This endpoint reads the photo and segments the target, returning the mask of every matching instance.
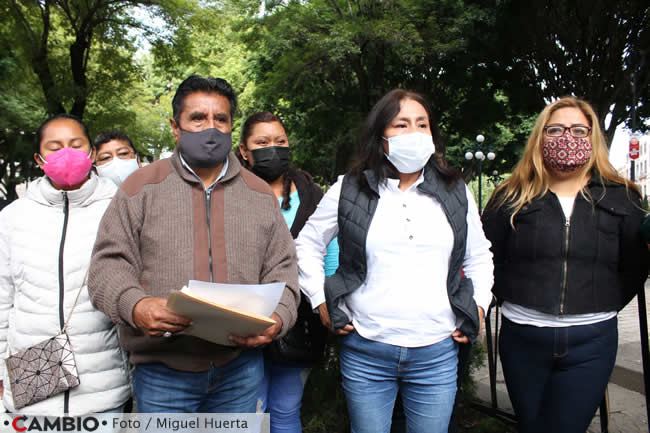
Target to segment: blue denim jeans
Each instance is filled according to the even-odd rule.
[[[273,361],[267,356],[264,361],[265,367],[265,372],[259,396],[259,411],[270,413],[270,433],[302,433],[302,428],[300,414],[304,386],[311,368],[291,366],[280,362]]]
[[[386,433],[390,432],[392,411],[398,389],[401,395],[409,433],[446,433],[447,431],[456,393],[457,365],[457,345],[451,337],[430,346],[411,348],[395,346],[366,339],[354,332],[341,338],[340,363],[344,390],[351,422],[352,433]]]
[[[263,357],[260,349],[244,350],[236,359],[221,367],[212,366],[207,372],[188,372],[171,369],[161,363],[143,364],[136,365],[133,375],[133,383],[138,412],[145,413],[255,413],[257,399],[263,376]]]
[[[556,328],[519,325],[504,318],[501,329],[499,350],[507,389],[519,422],[520,433],[544,432],[563,433],[585,433],[601,401],[615,363],[618,342],[617,321],[615,317],[609,320],[589,325]]]

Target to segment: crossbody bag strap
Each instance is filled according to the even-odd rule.
[[[59,335],[64,334],[68,325],[69,321],[76,306],[77,305],[80,294],[87,282],[89,271],[89,266],[86,272],[82,283],[81,286],[78,291],[74,302],[72,307],[60,332]]]

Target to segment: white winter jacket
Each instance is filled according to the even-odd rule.
[[[9,355],[33,345],[57,334],[68,315],[88,269],[99,223],[117,188],[111,180],[93,175],[79,190],[65,192],[54,189],[47,177],[41,177],[29,186],[26,196],[12,203],[0,212],[0,373],[4,386],[3,403],[8,410],[15,412],[4,361]],[[18,411],[25,414],[59,416],[66,412],[73,416],[94,412],[101,412],[121,406],[130,396],[128,368],[119,346],[116,329],[111,321],[101,312],[93,309],[85,284],[67,329],[74,352],[81,384],[76,388]],[[66,225],[64,214],[64,195],[68,200],[68,217]],[[59,266],[64,270],[60,275]]]

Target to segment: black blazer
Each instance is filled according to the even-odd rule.
[[[500,301],[507,301],[543,312],[556,315],[590,313],[621,310],[643,287],[648,273],[648,249],[640,234],[640,227],[644,216],[639,195],[623,185],[609,182],[604,185],[599,181],[592,180],[587,187],[591,202],[578,193],[568,226],[557,196],[551,192],[535,199],[521,209],[514,218],[514,230],[510,223],[511,212],[506,205],[494,209],[494,197],[488,204],[482,218],[486,236],[492,243],[495,267],[495,282],[492,291]]]

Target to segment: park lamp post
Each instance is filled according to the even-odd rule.
[[[476,141],[477,143],[473,151],[469,151],[465,153],[465,158],[469,161],[475,158],[478,162],[478,175],[479,181],[478,202],[478,206],[479,214],[483,213],[482,212],[482,166],[483,160],[487,157],[488,160],[494,160],[496,156],[494,152],[490,151],[486,154],[481,150],[485,138],[482,134],[476,135]]]
[[[495,332],[498,333],[498,323],[499,317],[498,306],[493,300],[485,315],[484,319],[487,338],[486,340],[487,348],[488,367],[490,384],[491,407],[485,407],[480,403],[474,403],[475,407],[493,416],[510,423],[515,423],[514,419],[512,415],[498,408],[496,382],[496,366],[498,354],[498,349],[492,338],[491,312],[493,305],[496,309],[496,323]],[[476,135],[476,144],[471,147],[465,154],[465,158],[469,161],[476,159],[478,166],[478,206],[479,216],[482,212],[482,164],[485,159],[494,160],[496,156],[494,152],[488,150],[486,155],[483,150],[483,145],[485,138],[482,134]],[[499,182],[501,178],[496,170],[488,177],[488,181],[495,183]]]

